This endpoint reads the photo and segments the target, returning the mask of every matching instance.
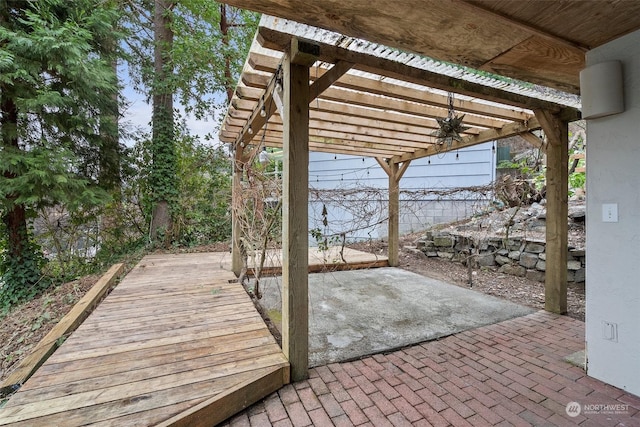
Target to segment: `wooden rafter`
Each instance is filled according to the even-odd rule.
[[[366,129],[377,130],[381,132],[387,131],[402,132],[421,135],[432,134],[438,127],[436,120],[431,120],[418,124],[409,124],[363,116],[352,116],[345,114],[338,114],[333,111],[319,110],[311,107],[311,119],[312,123],[326,123],[329,128],[340,124],[356,126]],[[245,121],[240,117],[237,118],[229,117],[226,122],[229,127],[242,127]],[[472,127],[464,131],[464,134],[475,135],[484,129]],[[281,124],[280,116],[273,116],[270,123]],[[410,119],[415,120],[419,118],[410,117],[404,116],[404,120]],[[337,108],[345,104],[333,104]],[[239,114],[243,110],[238,110]],[[389,111],[384,114],[389,114]]]
[[[363,148],[377,148],[381,150],[389,149],[395,147],[405,152],[410,149],[418,150],[436,144],[435,138],[430,136],[424,136],[422,141],[396,140],[392,138],[377,137],[362,134],[356,131],[349,133],[338,131],[333,131],[324,127],[310,127],[309,132],[311,138],[319,141],[322,140],[331,145],[349,144],[355,146]],[[278,125],[270,124],[268,128],[256,135],[256,140],[261,141],[263,137],[278,139],[282,137],[282,125]]]
[[[309,145],[312,151],[333,153],[340,154],[349,154],[358,156],[377,157],[390,157],[402,155],[408,151],[402,144],[391,142],[385,146],[373,145],[367,142],[355,141],[346,141],[334,138],[322,137],[310,137],[309,141]],[[278,148],[282,148],[282,136],[279,132],[263,136],[262,130],[255,138],[269,147]],[[243,162],[250,156],[245,156]]]
[[[259,103],[252,108],[251,118],[243,128],[239,138],[237,139],[236,144],[247,143],[253,139],[255,134],[255,130],[264,126],[275,112],[275,107],[270,106],[274,101],[274,92],[277,88],[279,83],[276,74],[280,68],[280,64],[273,71],[273,75],[264,87]],[[310,100],[312,101],[321,94],[354,65],[343,61],[334,65],[328,73],[324,74],[322,79],[318,79],[310,88]],[[298,62],[315,61],[314,57],[306,53],[298,53]],[[259,147],[255,147],[251,154],[254,156]]]
[[[253,139],[254,131],[263,127],[268,121],[271,116],[274,112],[275,108],[266,108],[267,105],[271,105],[273,102],[273,93],[275,90],[278,82],[275,74],[265,86],[264,94],[259,103],[252,109],[253,111],[250,117],[236,139],[234,145],[236,147],[246,145]]]
[[[347,90],[341,88],[333,87],[324,91],[321,96],[322,99],[345,103],[383,110],[390,110],[417,116],[433,118],[447,116],[447,109],[442,107],[437,107],[397,98],[390,96],[381,96],[360,91]],[[465,123],[475,126],[488,127],[499,127],[505,124],[506,121],[478,114],[465,114]],[[269,76],[250,72],[244,72],[242,79],[243,83],[250,87],[262,88],[268,83]],[[242,100],[239,100],[239,106]]]
[[[337,125],[335,129],[325,122],[310,121],[310,125],[309,132],[311,137],[328,138],[344,141],[346,143],[359,141],[370,146],[383,146],[396,144],[401,145],[406,148],[423,148],[428,145],[433,144],[437,142],[435,137],[428,135],[411,134],[398,132],[387,132],[383,135],[379,136],[375,136],[375,130],[369,130],[362,127],[346,125]],[[280,136],[282,129],[282,124],[278,123],[270,123],[266,131],[266,136]],[[232,132],[235,129],[231,127]]]
[[[388,110],[365,108],[346,103],[320,99],[313,102],[310,106],[312,117],[317,119],[335,123],[355,124],[377,128],[419,133],[430,133],[439,128],[437,122],[434,118],[415,116]],[[247,111],[253,111],[243,108],[244,104],[235,101],[233,113],[228,117],[226,122],[231,124],[245,121],[248,116]],[[236,89],[239,96],[238,101],[258,101],[262,93],[261,89],[244,87]],[[471,127],[465,133],[476,134],[484,128]],[[247,102],[247,106],[252,105]]]
[[[428,90],[427,86],[422,86],[423,90],[417,90],[413,87],[385,82],[383,77],[374,78],[346,74],[335,80],[335,86],[374,94],[388,96],[442,108],[448,108],[448,97]],[[453,105],[456,111],[476,114],[508,120],[525,120],[534,114],[522,110],[491,105],[473,100],[464,100],[456,98]],[[249,61],[250,66],[257,71],[272,73],[277,69],[279,59],[272,56],[250,52]],[[317,66],[312,68],[310,73],[311,79],[322,79],[325,74],[331,71]],[[334,68],[339,64],[345,64],[340,61]],[[354,64],[349,64],[351,69]]]

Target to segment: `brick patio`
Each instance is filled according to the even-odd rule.
[[[640,426],[640,398],[586,376],[582,369],[568,364],[563,358],[584,348],[584,323],[565,316],[558,316],[541,311],[530,315],[471,330],[438,340],[416,345],[387,354],[379,354],[352,362],[338,363],[311,369],[309,380],[287,386],[229,420],[224,426],[412,426],[565,426]],[[572,418],[565,413],[568,402],[577,402],[583,405],[618,405],[618,414],[606,414],[596,408]]]

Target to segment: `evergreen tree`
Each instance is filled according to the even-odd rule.
[[[65,204],[70,209],[98,203],[105,197],[91,182],[95,177],[86,160],[77,156],[83,151],[90,152],[91,143],[99,133],[100,112],[107,108],[117,90],[111,65],[103,60],[97,47],[98,41],[113,33],[117,15],[107,2],[96,0],[0,0],[0,205],[3,229],[0,235],[0,308],[4,311],[13,303],[36,294],[44,285],[41,276],[42,258],[37,247],[31,241],[28,220],[36,210],[48,205]]]

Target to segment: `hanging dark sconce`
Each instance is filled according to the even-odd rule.
[[[470,128],[465,126],[462,123],[465,115],[459,116],[455,116],[454,103],[454,94],[449,91],[448,98],[448,110],[447,117],[443,118],[435,118],[440,128],[431,135],[435,136],[438,144],[444,144],[446,143],[449,148],[452,146],[454,140],[458,142],[462,142],[462,138],[461,134]]]

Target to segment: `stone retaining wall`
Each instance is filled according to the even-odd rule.
[[[474,267],[494,269],[501,273],[522,277],[544,282],[546,266],[546,242],[518,237],[512,237],[507,240],[497,237],[476,238],[460,234],[455,234],[445,231],[428,231],[425,236],[416,242],[416,247],[429,257],[437,257],[465,264],[469,261],[473,262]],[[585,251],[581,249],[570,248],[568,253],[567,272],[568,282],[585,282]]]

